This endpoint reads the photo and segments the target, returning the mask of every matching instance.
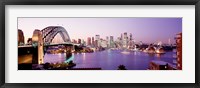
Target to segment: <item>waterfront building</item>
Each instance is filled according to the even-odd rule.
[[[94,37],[92,37],[92,45],[94,48],[95,44]]]
[[[108,47],[107,46],[107,41],[102,39],[100,39],[101,43],[101,45],[100,46],[104,48]]]
[[[151,44],[146,48],[147,49],[143,51],[151,54],[152,54],[156,52],[156,46],[155,48],[153,44]]]
[[[85,42],[83,38],[81,41],[81,45],[86,46],[86,40]]]
[[[121,38],[119,36],[116,41],[116,42],[121,43]]]
[[[93,46],[98,47],[98,40],[95,40],[95,45]]]
[[[129,41],[132,41],[132,33],[130,33],[130,36]]]
[[[24,43],[24,35],[22,30],[18,29],[18,46],[21,45],[25,44]]]
[[[161,61],[155,60],[150,62],[150,66],[149,70],[176,70],[176,66],[164,61]]]
[[[114,41],[114,47],[117,48],[121,48],[122,47],[121,42],[121,37],[117,37],[116,41]]]
[[[106,43],[108,48],[110,46],[109,42],[109,38],[110,37],[106,36]]]
[[[135,48],[135,46],[133,40],[129,40],[128,44],[128,48],[131,49]]]
[[[88,37],[87,40],[87,45],[89,46],[93,45],[91,43],[91,37]]]
[[[95,37],[95,41],[97,41],[96,44],[97,47],[100,47],[100,35],[96,35]]]
[[[112,36],[110,36],[110,47],[113,48],[114,48],[114,37]]]
[[[78,44],[81,44],[81,39],[78,39]]]
[[[175,40],[176,38],[177,51],[176,49],[177,53],[176,51],[177,59],[177,69],[182,70],[182,33],[179,33],[177,34]]]
[[[123,47],[126,48],[127,48],[128,44],[128,37],[127,32],[125,32],[123,38]]]

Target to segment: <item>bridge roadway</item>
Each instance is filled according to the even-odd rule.
[[[34,63],[33,60],[33,58],[37,59],[38,57],[37,58],[38,54],[38,50],[36,47],[35,49],[33,45],[25,45],[23,46],[18,46],[18,64],[29,63]],[[60,44],[56,43],[52,44],[54,43],[50,44],[48,44],[47,46],[47,44],[43,46],[45,49],[43,49],[44,53],[43,55],[46,53],[45,48],[47,50],[49,46],[57,46],[62,45],[69,46],[78,45],[80,44],[66,43],[58,43]]]
[[[75,45],[79,46],[81,44],[71,43],[53,43],[49,44],[44,44],[45,48],[47,46],[52,46],[65,45]],[[23,46],[18,46],[18,48],[24,48],[29,47],[33,47],[33,45],[25,45]]]

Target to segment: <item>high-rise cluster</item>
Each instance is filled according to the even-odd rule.
[[[78,39],[78,41],[74,40],[72,40],[73,43],[77,43],[83,45],[85,45],[91,47],[96,47],[111,48],[127,48],[131,49],[129,48],[134,48],[134,41],[132,37],[132,35],[130,32],[129,36],[127,32],[123,33],[122,33],[120,37],[119,37],[115,40],[114,41],[114,36],[106,36],[106,38],[104,39],[99,36],[101,35],[98,35],[98,34],[93,37],[87,37],[86,43],[84,40]]]
[[[131,48],[129,49],[134,48],[134,41],[132,37],[132,35],[130,32],[129,36],[127,32],[123,33],[122,33],[120,37],[118,37],[117,41],[118,45],[117,43],[118,47],[125,48]]]

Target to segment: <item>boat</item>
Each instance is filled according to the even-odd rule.
[[[120,53],[124,54],[130,54],[130,52],[126,51],[124,51]]]

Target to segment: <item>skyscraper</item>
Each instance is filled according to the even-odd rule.
[[[92,45],[94,48],[95,44],[94,37],[92,37]]]
[[[123,47],[125,47],[125,49],[128,45],[128,37],[127,32],[125,32],[123,38]]]
[[[114,46],[114,37],[112,36],[110,36],[110,47],[113,48]]]
[[[90,46],[91,46],[91,37],[88,37],[87,40],[87,45]]]
[[[95,41],[98,41],[96,43],[96,47],[99,47],[100,45],[100,35],[96,35],[95,37]]]
[[[78,39],[78,44],[81,44],[81,39]]]
[[[81,41],[81,43],[84,47],[86,44],[86,43],[83,38]]]
[[[130,33],[130,39],[129,39],[131,42],[132,38],[132,33]]]
[[[95,40],[95,45],[93,46],[98,47],[98,40]]]
[[[110,37],[106,36],[106,42],[108,48],[109,46],[109,38]]]
[[[107,46],[107,41],[103,39],[101,39],[101,47],[106,48]]]
[[[127,32],[125,32],[124,35],[124,39],[128,38],[127,37]]]

